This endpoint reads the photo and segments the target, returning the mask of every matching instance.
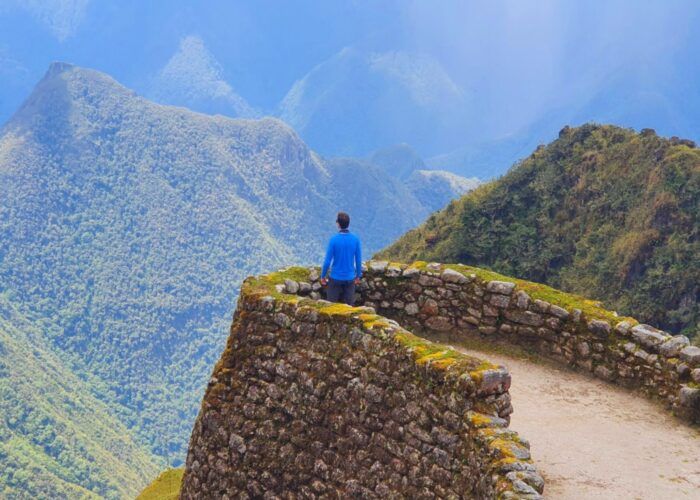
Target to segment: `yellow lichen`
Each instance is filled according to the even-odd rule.
[[[482,427],[490,425],[492,421],[492,419],[486,415],[481,413],[473,412],[469,414],[469,420],[471,424],[475,427]]]
[[[325,305],[319,309],[319,312],[324,314],[331,315],[336,315],[349,316],[355,313],[358,313],[364,309],[360,307],[353,307],[346,304],[338,303],[333,303],[335,304]]]

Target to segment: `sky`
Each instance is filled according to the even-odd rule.
[[[653,127],[660,133],[700,140],[700,2],[689,0],[499,0],[489,1],[425,0],[314,0],[187,1],[183,0],[0,0],[0,123],[10,118],[54,59],[104,71],[141,94],[154,94],[153,83],[186,40],[199,40],[208,59],[214,62],[214,80],[220,81],[260,114],[285,115],[311,146],[326,154],[343,153],[364,155],[395,140],[409,142],[425,157],[476,149],[482,144],[538,143],[550,140],[561,126],[594,120],[638,128]],[[369,113],[377,126],[366,132],[377,140],[362,138],[358,117],[343,124],[348,109],[370,108],[388,95],[398,96]],[[322,136],[329,120],[343,137],[344,148]],[[296,83],[296,93],[293,110],[282,105]],[[339,110],[328,103],[328,96],[350,102]],[[426,129],[407,130],[405,122],[425,122]],[[374,79],[379,71],[383,75],[369,84],[372,92],[362,93],[364,79]]]

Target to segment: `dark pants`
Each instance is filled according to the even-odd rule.
[[[327,299],[332,302],[341,302],[353,306],[355,299],[355,285],[354,280],[337,280],[330,278],[327,291]]]

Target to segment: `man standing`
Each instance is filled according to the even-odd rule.
[[[348,213],[338,212],[336,222],[340,232],[329,240],[321,273],[321,283],[324,287],[328,284],[327,295],[328,300],[334,302],[342,302],[349,305],[354,306],[355,286],[359,284],[362,271],[361,246],[359,238],[348,230],[350,219]],[[330,281],[325,277],[331,268]]]

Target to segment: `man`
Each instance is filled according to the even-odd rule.
[[[342,302],[349,305],[354,305],[355,291],[355,286],[359,284],[362,271],[361,246],[359,238],[348,230],[350,219],[348,213],[338,212],[336,220],[339,232],[331,238],[328,244],[321,274],[321,283],[324,287],[328,284],[327,293],[328,300],[334,302]],[[329,268],[331,269],[329,282],[327,275]]]

